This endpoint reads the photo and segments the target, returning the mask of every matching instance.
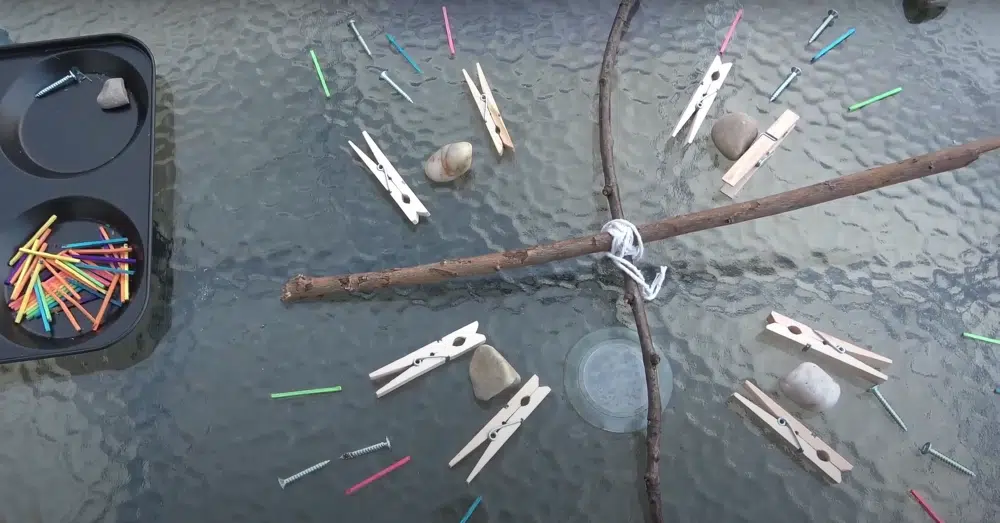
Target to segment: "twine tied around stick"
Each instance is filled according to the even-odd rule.
[[[644,246],[640,235],[635,225],[625,219],[615,219],[606,223],[601,230],[613,236],[610,251],[604,255],[611,259],[615,265],[634,281],[642,290],[644,299],[648,301],[655,299],[660,291],[665,277],[666,267],[660,265],[658,275],[648,285],[641,271],[627,258],[638,262],[644,254]]]

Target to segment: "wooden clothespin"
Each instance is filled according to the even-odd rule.
[[[549,393],[551,389],[546,386],[540,388],[538,375],[533,375],[520,390],[472,439],[449,463],[449,467],[453,467],[481,445],[489,441],[489,445],[466,480],[469,484]]]
[[[761,166],[773,153],[794,127],[799,118],[797,114],[790,110],[786,110],[768,129],[765,133],[759,135],[751,146],[730,168],[724,176],[721,192],[731,198],[735,198],[737,194]]]
[[[484,335],[477,332],[479,323],[475,321],[466,326],[459,329],[437,341],[431,343],[370,373],[370,380],[377,380],[393,374],[400,374],[387,384],[376,391],[376,396],[380,398],[415,379],[448,362],[485,343],[486,339]]]
[[[388,159],[365,130],[362,134],[375,159],[373,160],[349,139],[349,144],[375,178],[380,182],[409,220],[414,225],[418,224],[420,216],[429,216],[429,212],[404,181]]]
[[[770,437],[784,443],[831,482],[839,484],[842,480],[842,474],[850,471],[854,466],[811,432],[808,428],[782,408],[777,402],[749,381],[744,381],[745,396],[735,391],[730,398],[730,404],[741,408],[744,414],[759,427],[767,432]]]
[[[477,88],[472,79],[465,69],[461,69],[469,90],[477,105],[479,112],[485,123],[488,132],[494,144],[498,154],[502,156],[504,151],[504,147],[514,150],[514,145],[502,118],[498,107],[480,64],[476,62],[476,67],[481,88]]]
[[[813,329],[802,323],[772,311],[767,319],[766,329],[791,343],[807,356],[815,358],[820,366],[828,366],[847,378],[858,379],[876,385],[884,383],[889,377],[881,371],[891,364],[892,360],[871,351],[863,349],[843,340]]]
[[[702,80],[678,121],[671,135],[672,137],[676,137],[685,125],[694,118],[686,138],[686,143],[689,144],[693,142],[697,133],[720,90],[728,73],[732,67],[732,62],[723,63],[719,55],[716,55]]]

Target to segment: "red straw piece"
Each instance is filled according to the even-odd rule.
[[[926,502],[916,491],[911,489],[909,492],[922,507],[925,511],[935,523],[945,523],[933,510]]]
[[[737,13],[722,43],[719,51],[719,55],[723,54],[727,48],[735,31],[735,29],[743,14],[743,9],[740,9]]]
[[[348,489],[345,492],[346,495],[352,495],[362,488],[381,478],[409,462],[411,458],[410,456],[406,456],[398,461]]]
[[[446,7],[442,5],[442,9],[447,38],[450,51],[450,53],[453,57],[455,54],[455,48],[453,42],[451,30]]]

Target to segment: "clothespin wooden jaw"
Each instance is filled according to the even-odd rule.
[[[676,137],[686,124],[693,119],[686,140],[687,145],[692,143],[697,133],[707,116],[733,64],[722,62],[720,56],[716,55],[702,80],[678,121],[671,135],[672,137]]]
[[[372,380],[381,379],[388,376],[401,373],[387,384],[376,391],[376,396],[380,398],[415,379],[485,343],[485,336],[477,332],[479,324],[477,320],[450,334],[380,368],[370,373],[368,377]]]
[[[390,195],[400,209],[411,223],[415,225],[419,223],[419,218],[429,216],[429,212],[405,182],[388,159],[366,131],[362,131],[362,134],[375,160],[370,157],[352,141],[348,141],[349,146],[354,150],[370,172]]]
[[[885,382],[889,377],[880,370],[886,368],[892,363],[890,359],[842,340],[813,329],[802,323],[772,311],[767,319],[766,329],[786,342],[780,346],[814,360],[819,365],[832,368],[839,374],[857,383],[861,382],[870,385],[877,385]]]
[[[786,110],[775,123],[770,126],[766,132],[758,136],[751,146],[730,168],[724,176],[721,192],[731,198],[735,198],[738,193],[768,158],[776,151],[783,140],[791,131],[799,119],[798,115],[790,110]]]
[[[843,474],[853,469],[853,465],[828,445],[817,437],[803,424],[792,416],[773,399],[749,381],[744,381],[744,394],[736,391],[731,395],[729,405],[742,414],[764,431],[767,437],[795,455],[798,460],[812,470],[817,471],[826,479],[833,483],[841,483]]]
[[[466,70],[462,70],[468,88],[475,102],[498,154],[502,156],[505,147],[513,150],[514,146],[484,73],[479,63],[476,63],[476,67],[480,86],[478,88]]]
[[[538,375],[533,375],[515,395],[449,462],[449,467],[453,467],[481,445],[489,441],[489,445],[474,468],[467,478],[467,483],[470,483],[544,399],[551,392],[551,388],[546,386],[540,387]]]

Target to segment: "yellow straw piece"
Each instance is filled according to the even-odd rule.
[[[30,256],[23,262],[23,267],[17,279],[10,299],[13,300],[17,299],[21,294],[24,289],[26,283],[30,280],[31,276],[29,274],[35,262],[34,258]],[[37,239],[32,241],[32,248],[39,248],[39,240]]]
[[[15,323],[20,324],[24,316],[28,309],[28,303],[29,301],[27,295],[22,300],[21,305],[15,319]],[[33,287],[38,278],[41,271],[41,264],[36,264],[30,280],[29,287]]]
[[[37,240],[43,233],[47,229],[52,226],[57,219],[57,215],[51,215],[49,218],[24,245],[25,247],[32,246],[35,240]],[[19,251],[9,260],[9,266],[13,266],[20,258],[24,253]]]
[[[80,262],[80,260],[68,256],[64,256],[35,250],[22,247],[19,252],[48,259],[62,261],[68,263],[73,263],[75,264]]]

